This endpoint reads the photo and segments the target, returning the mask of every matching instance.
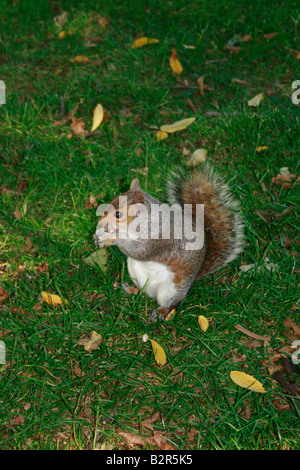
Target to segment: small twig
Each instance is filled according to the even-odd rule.
[[[235,324],[235,328],[248,336],[249,336],[258,340],[260,340],[264,341],[264,346],[266,347],[269,343],[271,339],[271,336],[267,335],[265,336],[259,335],[248,330],[241,325],[237,324],[236,326]]]
[[[196,114],[197,110],[195,106],[191,100],[187,100],[187,103],[190,108],[194,114],[195,112]]]
[[[66,109],[64,96],[61,95],[60,98],[61,102],[60,103],[60,110],[61,120],[63,121],[65,119],[66,115]]]
[[[194,86],[186,84],[177,84],[175,85],[171,85],[171,88],[177,88],[190,89],[194,89],[199,90],[199,87],[198,86]]]
[[[228,58],[225,58],[221,59],[215,59],[209,60],[205,62],[205,65],[212,64],[212,63],[225,62],[229,60]]]

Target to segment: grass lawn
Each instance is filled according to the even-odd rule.
[[[291,363],[292,343],[299,338],[299,270],[297,263],[299,224],[299,105],[292,103],[292,82],[300,80],[298,36],[299,13],[296,0],[282,2],[184,1],[90,1],[2,0],[0,79],[6,83],[6,104],[0,105],[0,339],[6,350],[6,359],[0,366],[0,449],[299,449],[299,368]],[[113,287],[115,280],[129,281],[125,257],[114,246],[109,250],[106,273],[82,261],[96,250],[92,238],[97,223],[96,206],[127,190],[132,179],[138,177],[144,189],[164,201],[165,174],[171,169],[184,165],[197,148],[207,149],[207,158],[224,175],[241,205],[246,228],[246,246],[239,260],[194,285],[188,297],[169,322],[150,324],[147,319],[156,304],[142,293],[131,296]],[[229,376],[232,370],[247,372],[263,384],[266,394],[239,387]],[[156,134],[161,125],[189,117],[197,118],[190,127],[158,141]],[[99,102],[105,110],[104,120],[93,135],[75,134],[82,121],[90,132],[94,108]],[[141,340],[145,333],[164,347],[168,364],[158,368],[150,343]],[[60,296],[68,302],[56,307],[40,300],[43,291]],[[83,343],[94,330],[104,339],[93,351],[86,350]],[[174,48],[184,71],[175,75],[168,61]],[[133,40],[144,35],[160,42],[133,49]],[[196,320],[202,314],[209,320],[209,329],[204,333]],[[248,101],[262,92],[264,98],[257,107],[248,106]],[[297,177],[276,177],[284,166]],[[198,78],[204,77],[202,95]],[[240,266],[255,265],[249,270],[240,270]],[[268,337],[261,341],[251,334]]]

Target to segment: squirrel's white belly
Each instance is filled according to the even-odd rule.
[[[139,289],[143,289],[151,298],[156,299],[160,306],[168,306],[169,302],[176,294],[176,289],[173,282],[174,274],[169,268],[169,267],[161,263],[150,261],[138,261],[128,256],[127,262],[129,275],[132,279]]]

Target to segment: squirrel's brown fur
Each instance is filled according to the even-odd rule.
[[[243,244],[243,226],[238,203],[232,197],[227,186],[218,175],[217,176],[209,165],[205,164],[198,170],[186,176],[181,173],[172,176],[168,183],[168,194],[170,203],[177,203],[182,206],[185,204],[193,204],[193,214],[195,204],[204,204],[204,220],[206,244],[206,255],[202,266],[196,278],[200,279],[232,261],[241,252]]]

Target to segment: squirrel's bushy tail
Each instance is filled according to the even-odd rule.
[[[204,204],[204,217],[206,248],[206,257],[197,277],[199,279],[211,273],[224,266],[235,259],[242,250],[243,244],[243,225],[238,203],[232,196],[227,186],[208,164],[204,164],[187,175],[181,173],[173,174],[167,184],[169,202],[172,204],[176,203],[182,206],[185,204]]]

